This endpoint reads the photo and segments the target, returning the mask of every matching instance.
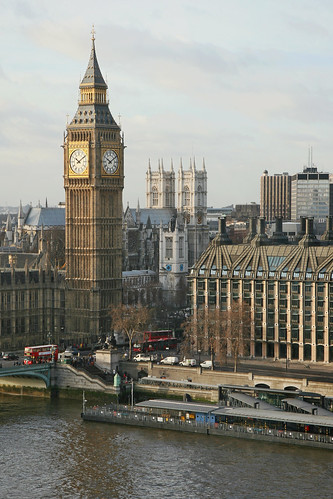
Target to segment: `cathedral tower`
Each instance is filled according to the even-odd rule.
[[[171,165],[170,171],[165,171],[163,165],[163,160],[160,160],[158,167],[158,171],[151,171],[151,167],[149,162],[148,170],[146,173],[146,207],[151,209],[164,208],[175,208],[175,175],[172,162]]]
[[[189,266],[192,266],[207,247],[209,242],[209,228],[207,222],[207,174],[204,161],[203,163],[202,170],[198,171],[195,164],[195,160],[191,161],[189,170],[183,170],[182,163],[178,172],[178,212],[182,214],[187,222],[189,251]]]
[[[66,329],[79,340],[91,339],[102,333],[108,333],[110,326],[110,307],[121,303],[122,251],[122,194],[124,182],[124,143],[120,128],[111,115],[108,104],[107,87],[100,70],[96,56],[94,32],[93,32],[91,53],[87,69],[80,85],[80,97],[77,112],[68,127],[64,143],[64,183],[66,198],[66,281],[67,285],[66,320]]]

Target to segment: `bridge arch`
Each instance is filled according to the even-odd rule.
[[[27,377],[30,378],[36,378],[40,379],[45,382],[46,388],[50,387],[50,373],[51,365],[38,365],[34,366],[16,366],[5,369],[0,369],[0,378],[6,377],[21,378]]]

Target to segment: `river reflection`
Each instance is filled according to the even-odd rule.
[[[333,451],[304,448],[219,437],[126,427],[99,423],[83,422],[80,418],[81,404],[68,401],[50,400],[4,396],[0,396],[0,443],[1,447],[0,468],[0,498],[97,498],[102,499],[117,498],[253,498],[257,497],[296,498],[332,498],[332,482]]]

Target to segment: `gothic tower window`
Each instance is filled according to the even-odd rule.
[[[197,200],[198,206],[202,206],[202,190],[201,185],[199,185],[197,191]]]
[[[166,200],[166,207],[170,207],[172,206],[171,203],[171,195],[169,187],[166,187],[166,194],[165,192]]]
[[[179,240],[179,258],[184,258],[184,237],[180,237]]]
[[[188,186],[185,186],[184,191],[184,206],[189,206],[190,204],[190,191]]]
[[[165,240],[165,257],[170,259],[171,258],[173,257],[173,238],[171,237],[166,237]]]
[[[152,190],[152,202],[153,206],[158,206],[158,191],[156,187],[153,187]]]

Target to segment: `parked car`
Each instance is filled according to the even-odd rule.
[[[4,353],[3,358],[2,356],[3,360],[18,360],[19,358],[16,354],[12,353]]]
[[[172,365],[178,364],[179,362],[179,361],[178,357],[170,357],[172,356],[164,358],[160,362],[161,364]]]
[[[178,364],[181,366],[189,367],[193,367],[197,365],[196,359],[192,358],[185,358]]]
[[[212,361],[210,360],[206,360],[202,362],[201,361],[200,366],[203,368],[212,368]]]
[[[139,362],[141,361],[146,362],[151,360],[150,356],[146,354],[140,353],[136,355],[133,358],[134,361]]]

